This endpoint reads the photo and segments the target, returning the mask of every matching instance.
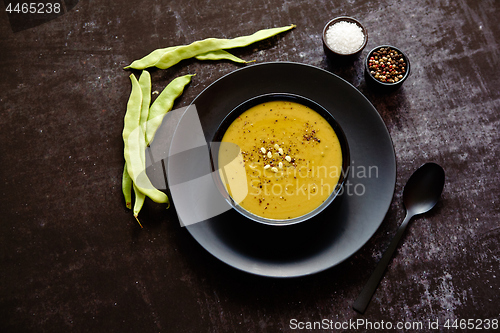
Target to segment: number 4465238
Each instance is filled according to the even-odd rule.
[[[47,14],[56,13],[56,14],[61,12],[61,3],[20,3],[12,4],[14,3],[9,3],[6,8],[6,12],[11,13],[19,13],[28,14],[26,13],[35,14]]]
[[[469,320],[463,319],[458,319],[452,320],[448,319],[443,326],[448,329],[481,329],[490,330],[488,329],[498,330],[499,326],[499,319],[467,319]]]

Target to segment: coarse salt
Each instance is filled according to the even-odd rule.
[[[345,21],[341,21],[332,25],[327,29],[326,34],[326,41],[333,51],[342,54],[350,54],[355,52],[359,50],[363,44],[365,38],[362,30],[360,26],[354,23],[349,22]]]

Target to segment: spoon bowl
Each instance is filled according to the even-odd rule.
[[[445,175],[442,167],[434,163],[427,163],[423,165],[412,174],[404,188],[403,195],[403,202],[407,212],[413,215],[421,214],[426,212],[433,208],[440,198],[444,185]]]

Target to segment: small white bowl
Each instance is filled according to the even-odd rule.
[[[367,31],[363,25],[357,20],[351,17],[344,16],[338,17],[333,19],[326,24],[323,30],[322,36],[324,51],[328,57],[351,57],[359,55],[366,45],[368,40],[368,35]],[[343,21],[355,24],[360,27],[364,36],[364,40],[361,46],[356,50],[350,53],[340,53],[336,51],[328,44],[327,39],[327,32],[330,27],[335,24],[339,22],[343,22]]]

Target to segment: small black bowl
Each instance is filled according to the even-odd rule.
[[[221,193],[229,204],[238,212],[249,219],[263,224],[277,226],[293,225],[308,220],[317,215],[332,203],[339,195],[348,175],[350,160],[350,153],[348,143],[345,135],[341,127],[331,114],[323,107],[312,100],[302,96],[288,93],[272,93],[258,96],[257,96],[246,101],[234,108],[224,119],[219,126],[213,138],[210,150],[210,157],[212,174],[215,182]],[[244,209],[235,202],[228,193],[224,186],[218,170],[219,170],[218,159],[220,145],[216,144],[221,142],[224,135],[228,128],[233,122],[237,118],[244,112],[252,107],[270,101],[289,101],[299,103],[308,107],[315,111],[328,121],[338,137],[342,152],[342,172],[335,188],[327,199],[319,206],[307,214],[297,217],[289,219],[271,219],[262,217],[254,214]]]
[[[400,88],[405,80],[407,79],[410,73],[410,63],[409,59],[404,52],[397,48],[393,46],[387,45],[382,45],[374,48],[370,51],[366,57],[365,62],[365,77],[369,85],[379,91],[388,92],[396,90]],[[383,82],[375,77],[371,72],[369,65],[370,58],[373,56],[374,52],[378,51],[385,48],[391,49],[402,55],[404,61],[405,67],[405,71],[403,75],[402,73],[402,78],[398,78],[398,82]]]
[[[338,17],[333,19],[326,24],[323,30],[322,35],[323,47],[326,55],[330,58],[337,60],[341,60],[354,59],[359,55],[366,45],[368,40],[368,35],[367,31],[363,25],[357,20],[351,17],[344,16]],[[335,24],[343,21],[353,23],[360,27],[364,36],[364,40],[362,45],[358,49],[353,52],[349,53],[340,53],[335,50],[328,44],[327,39],[327,32],[330,27]]]

